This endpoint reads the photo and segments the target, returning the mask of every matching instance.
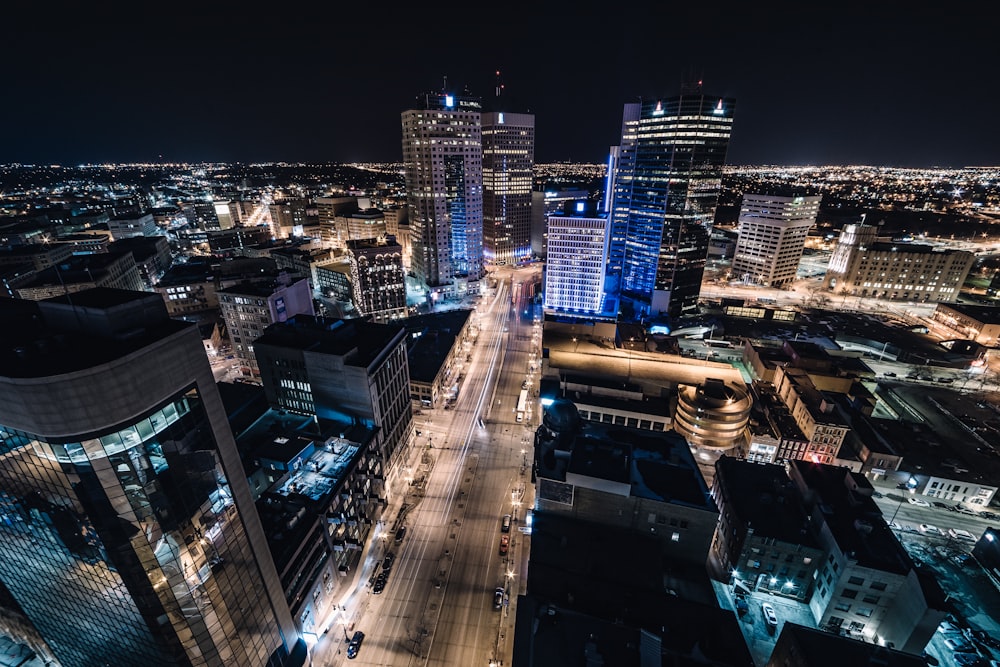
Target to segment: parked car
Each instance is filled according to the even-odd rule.
[[[393,552],[388,552],[385,556],[382,562],[382,567],[383,571],[390,571],[394,562],[395,556]]]
[[[953,658],[958,665],[965,667],[987,667],[988,663],[984,658],[977,653],[973,652],[960,651],[953,654]]]
[[[501,525],[501,530],[504,534],[510,531],[511,523],[511,516],[512,515],[508,514],[503,517]]]
[[[404,526],[398,529],[395,534],[395,538],[394,539],[397,544],[401,542],[404,538],[406,534],[406,527]]]
[[[363,641],[365,637],[364,633],[360,631],[356,631],[349,642],[347,650],[347,656],[350,660],[356,658],[360,650]]]
[[[510,539],[508,535],[502,535],[500,541],[499,554],[504,555],[508,553]]]
[[[948,531],[948,536],[960,540],[975,543],[977,540],[975,536],[967,530],[951,528]]]
[[[499,609],[503,606],[504,594],[504,587],[497,587],[494,592],[493,601],[493,605],[494,609]]]
[[[744,617],[749,610],[749,606],[744,596],[740,596],[735,598],[735,604],[737,613],[739,617]]]
[[[930,507],[930,503],[925,500],[911,496],[908,498],[908,502],[913,505],[924,507]]]
[[[897,377],[897,374],[893,372],[886,372],[882,374],[886,377]]]
[[[950,650],[957,653],[966,652],[975,652],[974,647],[964,637],[958,636],[949,636],[944,639],[945,646]]]
[[[761,606],[762,612],[769,632],[773,634],[777,630],[778,621],[774,607],[770,604],[765,602]]]
[[[931,524],[919,524],[918,529],[922,532],[926,534],[941,535],[941,531],[935,526]]]

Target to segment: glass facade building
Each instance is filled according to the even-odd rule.
[[[685,86],[680,96],[625,104],[621,144],[618,150],[618,166],[614,177],[609,275],[621,296],[623,316],[637,319],[664,314],[674,317],[695,312],[707,255],[710,234],[721,187],[722,170],[729,142],[735,106],[734,99],[706,95],[699,84]]]
[[[483,176],[483,236],[486,261],[499,265],[514,264],[530,260],[532,254],[531,243],[531,218],[534,157],[534,116],[530,114],[498,112],[490,112],[482,114]]]
[[[291,665],[297,637],[270,558],[196,326],[168,319],[160,295],[100,289],[35,304],[0,304],[0,318],[17,323],[16,332],[0,335],[0,508],[0,578],[63,667],[103,665]]]

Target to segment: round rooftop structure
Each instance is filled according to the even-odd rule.
[[[560,434],[573,434],[579,429],[580,417],[577,407],[571,400],[563,398],[556,398],[547,406],[543,408],[542,424],[551,431]]]
[[[723,380],[707,379],[702,385],[679,385],[677,403],[673,421],[673,429],[685,437],[691,447],[720,453],[737,447],[744,436],[752,406],[752,399],[746,388],[726,384]]]

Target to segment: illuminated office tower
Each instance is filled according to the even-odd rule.
[[[534,155],[534,114],[489,112],[482,114],[483,246],[486,261],[497,265],[514,264],[531,259],[531,222]]]
[[[484,275],[483,248],[483,192],[481,124],[481,102],[479,98],[457,96],[447,93],[429,93],[418,97],[417,108],[402,112],[402,149],[410,222],[413,272],[425,287],[431,300],[441,297],[460,297],[468,290],[478,291],[478,280]]]
[[[752,284],[771,287],[780,287],[795,280],[808,232],[815,224],[822,196],[786,196],[744,193],[738,221],[739,229],[730,278]]]
[[[735,99],[706,95],[699,82],[683,86],[680,96],[645,100],[625,105],[618,168],[615,178],[609,272],[621,294],[623,316],[639,319],[663,314],[672,318],[697,312],[697,302],[706,259],[710,234],[721,187],[721,176],[732,127]]]
[[[63,667],[118,665],[164,666],[301,665],[307,658],[286,604],[197,325],[169,318],[160,294],[98,288],[42,301],[1,300],[0,309],[0,397],[0,498],[3,520],[0,524],[0,579]]]
[[[608,221],[606,213],[597,213],[584,202],[579,202],[578,206],[568,205],[565,214],[553,214],[548,217],[548,248],[545,269],[544,308],[548,311],[588,315],[601,314],[604,309],[604,287],[608,240],[607,229]]]

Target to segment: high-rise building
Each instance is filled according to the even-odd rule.
[[[739,229],[737,242],[732,263],[731,278],[751,284],[772,287],[781,287],[795,280],[808,232],[815,223],[822,196],[788,196],[744,193],[738,221]]]
[[[0,396],[0,498],[4,520],[0,522],[0,579],[63,667],[88,667],[111,664],[156,666],[301,665],[306,658],[270,554],[197,325],[170,319],[159,294],[97,288],[44,301],[0,300]]]
[[[700,82],[683,86],[679,96],[625,104],[618,168],[615,178],[609,270],[621,295],[622,315],[634,319],[665,314],[673,318],[696,311],[711,229],[721,187],[721,177],[732,127],[735,99],[704,94]]]
[[[593,206],[587,207],[586,202],[580,201],[578,209],[570,205],[566,214],[548,216],[548,246],[545,270],[544,309],[574,314],[601,314],[605,309],[605,293],[604,288],[608,241],[608,219],[606,214],[593,211]]]
[[[404,171],[410,217],[413,272],[432,297],[461,296],[468,290],[478,290],[478,280],[483,277],[483,193],[481,115],[481,101],[478,97],[460,96],[442,92],[420,95],[416,108],[404,111],[401,116]]]
[[[499,265],[519,263],[531,258],[531,222],[534,155],[534,115],[522,113],[490,112],[482,114],[483,246],[486,261]]]

